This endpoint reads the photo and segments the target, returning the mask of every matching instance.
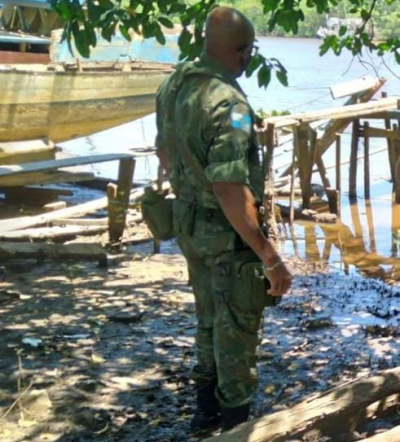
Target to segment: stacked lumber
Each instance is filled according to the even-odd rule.
[[[107,254],[103,247],[97,244],[83,243],[76,243],[64,245],[60,244],[42,244],[24,243],[0,242],[0,260],[7,260],[15,258],[20,259],[24,259],[35,258],[41,260],[47,259],[56,260],[75,260],[79,259],[92,260],[97,260],[103,267],[107,262]]]

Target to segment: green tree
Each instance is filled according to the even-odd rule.
[[[162,27],[173,28],[175,23],[181,24],[181,32],[178,41],[182,59],[194,59],[201,53],[203,42],[203,31],[204,23],[209,12],[220,3],[232,5],[243,11],[255,24],[258,31],[269,34],[281,30],[286,34],[312,35],[311,26],[304,23],[321,23],[320,18],[333,11],[345,13],[362,19],[362,23],[352,35],[348,35],[346,27],[342,26],[338,35],[331,35],[324,40],[320,48],[321,56],[331,49],[338,56],[344,48],[356,55],[361,54],[365,48],[380,55],[390,53],[394,54],[396,62],[400,64],[400,40],[397,28],[400,0],[323,0],[230,0],[224,2],[216,0],[185,1],[181,0],[84,0],[52,0],[53,7],[65,21],[63,38],[70,42],[73,37],[77,49],[84,56],[89,57],[90,48],[96,45],[97,38],[95,30],[100,30],[102,37],[109,41],[118,30],[127,40],[131,39],[131,30],[145,38],[155,37],[161,45],[166,43]],[[255,54],[246,73],[248,76],[257,71],[260,86],[267,87],[271,78],[271,72],[275,71],[278,80],[283,84],[287,84],[286,70],[277,59],[267,59],[260,54]],[[376,41],[376,25],[385,29],[380,41]]]

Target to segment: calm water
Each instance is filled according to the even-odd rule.
[[[396,238],[400,223],[398,207],[392,207],[387,152],[378,152],[387,145],[382,140],[371,144],[371,205],[366,204],[363,198],[362,161],[359,162],[359,201],[357,206],[350,207],[347,200],[348,178],[348,164],[342,166],[342,211],[341,228],[337,230],[306,223],[296,223],[292,232],[291,239],[284,242],[282,246],[286,253],[293,253],[314,262],[327,261],[331,265],[351,271],[357,268],[370,274],[397,278],[396,268],[400,263],[397,257]],[[400,69],[391,56],[386,56],[384,64],[381,60],[374,60],[367,54],[362,61],[346,53],[339,57],[329,54],[319,58],[318,52],[319,40],[305,39],[259,38],[260,51],[266,56],[279,58],[289,72],[289,87],[285,88],[274,78],[267,90],[259,89],[255,78],[241,79],[240,82],[255,110],[288,110],[292,113],[342,105],[344,99],[332,100],[329,87],[333,85],[368,75],[385,77],[388,81],[382,90],[391,95],[400,95]],[[154,114],[140,120],[83,139],[71,141],[63,144],[64,149],[71,153],[82,155],[90,153],[122,152],[141,147],[153,145],[155,134]],[[150,179],[155,176],[157,164],[154,158],[140,158],[135,173],[135,179]],[[278,173],[291,161],[290,145],[278,151],[274,166]],[[96,173],[112,177],[116,175],[116,166],[112,163],[95,167]],[[334,169],[328,169],[334,165],[334,153],[332,148],[324,156],[331,182],[335,182]],[[343,139],[342,161],[348,161],[349,133],[347,129]],[[319,182],[317,174],[312,182]],[[361,142],[360,155],[363,147]]]

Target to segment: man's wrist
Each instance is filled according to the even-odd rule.
[[[270,265],[264,265],[264,270],[265,272],[269,272],[275,270],[275,269],[283,264],[283,262],[279,256],[278,255],[275,259],[275,261]]]

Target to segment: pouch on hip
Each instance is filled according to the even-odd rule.
[[[167,240],[174,237],[173,224],[173,203],[174,199],[170,197],[168,191],[157,192],[151,187],[145,188],[145,193],[142,199],[141,204],[143,219],[147,224],[154,238],[160,240]]]
[[[262,311],[265,307],[278,305],[281,297],[275,297],[267,294],[267,291],[270,287],[270,281],[264,276],[263,264],[256,254],[250,249],[234,252],[234,259],[232,263],[232,270],[233,274],[232,283],[232,289],[230,292],[230,298],[228,301],[241,311],[252,313],[256,313]]]

